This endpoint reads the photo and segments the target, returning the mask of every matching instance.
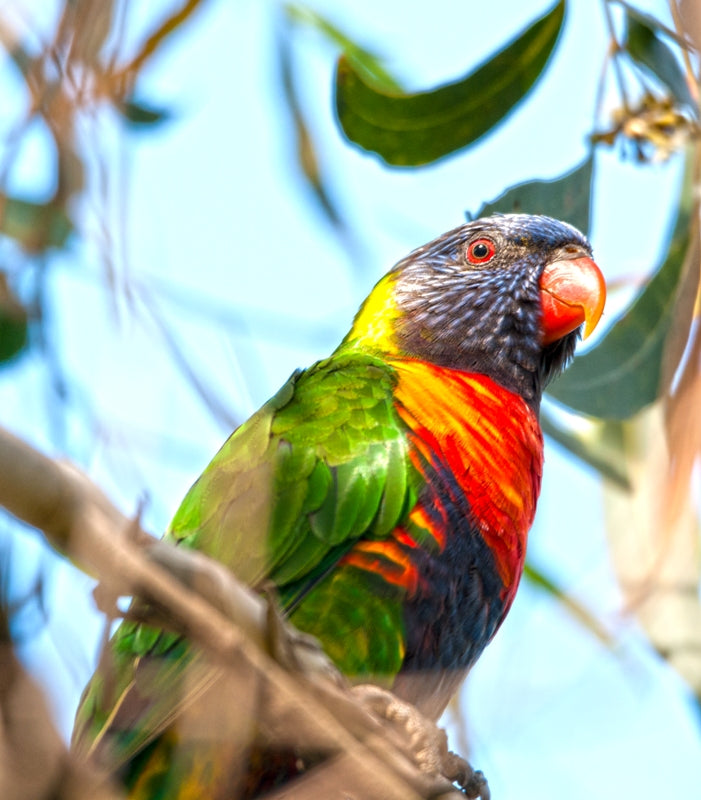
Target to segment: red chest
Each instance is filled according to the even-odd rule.
[[[412,459],[416,468],[423,473],[429,463],[448,470],[456,485],[468,500],[475,525],[496,558],[497,568],[505,589],[505,600],[510,603],[524,564],[527,534],[533,520],[541,482],[543,455],[542,436],[536,414],[520,397],[502,388],[486,376],[466,373],[417,361],[398,359],[391,362],[399,377],[395,392],[398,412],[411,431]],[[412,521],[431,532],[441,546],[449,532],[435,524],[435,507],[432,514],[419,502],[411,514]],[[434,497],[432,502],[440,507],[441,497]]]

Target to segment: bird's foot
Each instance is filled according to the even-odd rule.
[[[280,607],[273,589],[269,587],[263,587],[263,593],[267,601],[266,623],[267,627],[267,641],[268,651],[272,658],[289,671],[301,673],[308,677],[320,675],[340,686],[347,685],[340,673],[325,654],[318,639],[297,629],[287,621]]]
[[[389,691],[370,684],[361,684],[352,688],[353,693],[365,707],[387,721],[401,732],[407,739],[417,767],[423,772],[430,775],[441,775],[459,786],[468,798],[485,800],[489,800],[490,794],[487,782],[481,771],[475,771],[465,759],[449,750],[445,731],[437,726],[414,706],[398,698]]]

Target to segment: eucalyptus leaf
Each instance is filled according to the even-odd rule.
[[[36,203],[12,196],[0,197],[0,232],[13,239],[28,252],[42,252],[51,247],[63,247],[73,229],[72,223],[63,207],[54,202]]]
[[[549,387],[548,394],[578,412],[599,417],[619,420],[629,418],[657,399],[665,388],[662,378],[668,371],[663,362],[668,334],[672,331],[679,287],[690,242],[689,227],[694,207],[693,184],[694,156],[689,151],[677,211],[676,220],[664,262],[624,315],[615,323],[596,348],[575,360],[572,366]]]
[[[657,34],[661,34],[681,47],[686,48],[693,47],[690,40],[679,34],[673,29],[664,24],[660,19],[637,8],[626,0],[609,0],[609,3],[618,5],[622,8],[635,19],[645,24]]]
[[[666,86],[678,102],[696,111],[696,104],[690,92],[683,69],[671,48],[656,33],[651,24],[648,16],[638,13],[633,9],[626,7],[626,36],[623,46],[633,60],[654,75],[662,84]]]
[[[475,215],[475,219],[497,213],[517,213],[542,214],[564,220],[585,233],[589,230],[590,199],[593,168],[593,156],[589,155],[583,162],[569,172],[554,180],[535,180],[519,184],[510,188],[495,200],[484,204]]]
[[[323,16],[316,11],[300,4],[287,4],[284,9],[289,19],[296,24],[303,24],[316,30],[335,46],[342,50],[346,57],[350,60],[357,71],[364,74],[376,87],[391,91],[401,92],[402,87],[395,77],[384,67],[381,57],[359,44],[333,24],[329,19]]]
[[[22,319],[6,314],[0,308],[0,367],[21,353],[27,344],[28,338],[28,327],[26,318]]]
[[[487,133],[506,118],[535,84],[542,73],[557,42],[564,18],[565,2],[561,0],[548,13],[524,31],[508,45],[462,79],[426,92],[403,94],[380,90],[357,69],[348,57],[339,59],[336,76],[336,108],[339,122],[348,139],[363,148],[377,154],[389,164],[396,166],[414,166],[427,164],[467,146]]]
[[[316,146],[310,128],[304,114],[295,77],[292,48],[286,30],[277,39],[277,57],[283,98],[292,120],[295,136],[297,161],[306,183],[323,214],[334,228],[341,231],[346,227],[342,215],[335,202],[328,186],[327,178],[322,169],[317,154]]]
[[[151,129],[171,120],[172,114],[169,110],[161,107],[157,107],[149,103],[132,98],[119,104],[118,108],[127,123],[134,129]]]
[[[4,272],[0,272],[0,366],[10,361],[23,351],[28,341],[28,316],[26,310],[11,291],[7,280],[7,276]]]

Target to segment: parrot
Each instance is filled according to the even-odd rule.
[[[593,332],[603,313],[607,287],[585,236],[569,224],[541,215],[505,214],[469,221],[412,251],[379,280],[359,309],[346,336],[332,355],[293,375],[272,398],[233,432],[182,500],[164,537],[170,542],[202,552],[227,566],[239,581],[256,590],[272,584],[282,611],[293,626],[317,638],[329,658],[350,682],[384,686],[432,720],[437,719],[503,621],[513,601],[524,566],[528,532],[534,520],[543,467],[543,440],[538,416],[544,389],[572,360],[578,339]],[[129,619],[119,625],[107,650],[109,665],[101,663],[83,695],[74,726],[73,748],[77,754],[119,767],[130,797],[228,797],[221,755],[211,748],[177,769],[169,761],[177,735],[172,713],[174,688],[184,667],[200,656],[181,634]]]

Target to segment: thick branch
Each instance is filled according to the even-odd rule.
[[[37,798],[62,797],[80,800],[118,800],[123,796],[110,784],[109,779],[71,756],[54,727],[45,701],[39,689],[27,675],[16,658],[9,643],[0,642],[0,796],[5,800],[33,800]]]
[[[424,772],[417,767],[411,747],[401,733],[361,707],[348,692],[326,678],[335,672],[324,656],[309,646],[309,637],[291,635],[293,654],[287,663],[302,672],[289,673],[267,655],[280,650],[271,644],[276,639],[266,601],[238,583],[227,569],[202,555],[155,541],[111,506],[105,496],[80,472],[42,456],[9,433],[0,429],[0,503],[18,518],[42,530],[50,543],[93,572],[112,595],[136,595],[153,607],[152,623],[167,624],[202,648],[216,667],[235,680],[243,665],[262,681],[274,710],[267,709],[270,720],[290,719],[289,730],[303,729],[328,752],[338,753],[326,767],[343,779],[337,788],[366,799],[450,796],[465,796],[453,789],[450,780],[440,774]],[[305,780],[324,781],[313,769]]]
[[[80,540],[76,533],[81,526],[81,516],[87,512],[96,522],[101,517],[107,525],[124,531],[130,523],[91,482],[75,468],[48,458],[3,428],[0,428],[0,503],[17,518],[42,531],[55,549],[79,557],[76,547]]]
[[[46,457],[0,427],[0,504],[20,520],[40,530],[54,548],[64,553],[84,569],[98,578],[103,586],[115,596],[132,595],[143,597],[167,610],[184,633],[212,652],[224,656],[240,645],[241,634],[231,627],[223,616],[214,612],[208,602],[193,592],[187,592],[162,568],[146,559],[137,545],[154,545],[155,541],[116,509],[99,489],[76,469]],[[264,602],[241,587],[242,591],[236,599],[236,607],[240,615],[236,622],[258,646],[266,646],[263,638],[265,610]]]

